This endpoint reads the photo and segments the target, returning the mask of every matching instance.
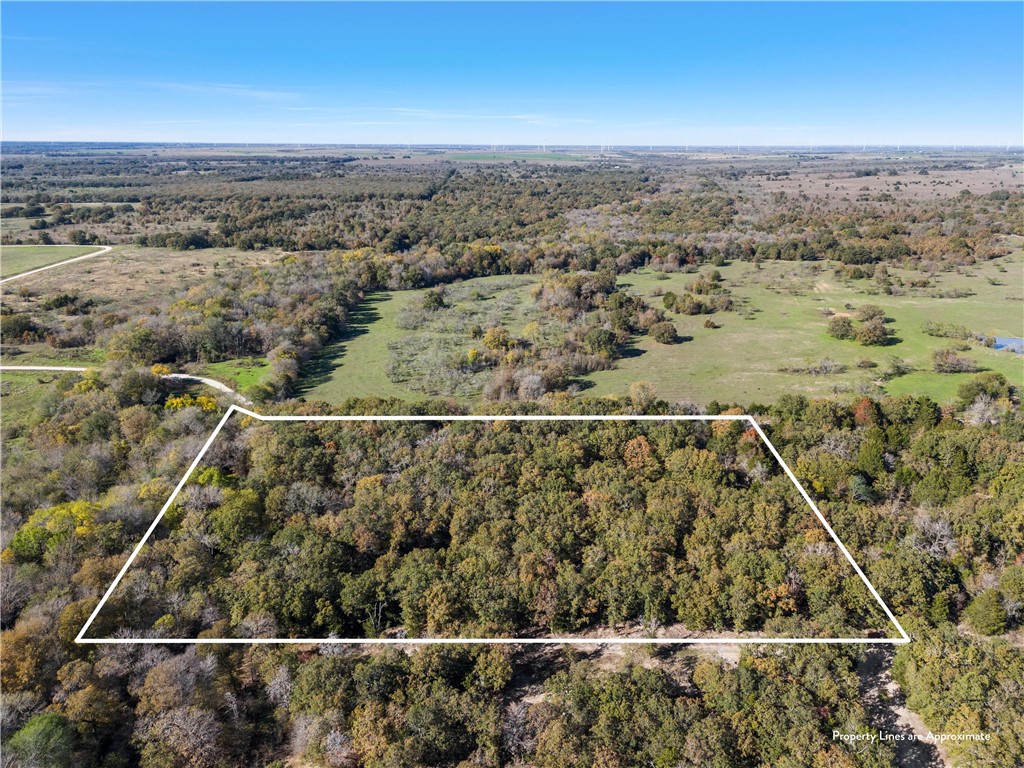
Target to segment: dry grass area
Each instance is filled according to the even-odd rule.
[[[110,253],[24,278],[5,287],[3,300],[17,310],[28,309],[40,298],[62,292],[73,291],[100,304],[131,307],[139,314],[163,305],[166,298],[187,287],[248,267],[268,264],[284,256],[280,251],[242,251],[234,249],[210,249],[191,251],[176,251],[159,248],[144,248],[116,245]]]

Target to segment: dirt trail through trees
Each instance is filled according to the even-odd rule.
[[[906,708],[904,695],[891,674],[893,651],[889,648],[869,648],[857,671],[860,682],[861,698],[872,724],[884,733],[909,735],[913,734],[921,739],[925,738],[930,730],[924,723],[920,715]],[[913,740],[893,742],[897,757],[897,764],[903,768],[952,768],[953,763],[938,745],[926,740]]]

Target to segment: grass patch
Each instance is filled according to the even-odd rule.
[[[101,247],[95,246],[13,245],[0,247],[0,277],[6,278],[66,260],[98,251]]]
[[[217,380],[237,391],[242,391],[250,386],[263,382],[269,374],[270,368],[270,362],[265,357],[246,357],[207,364],[198,370],[195,374]]]
[[[0,364],[16,366],[55,366],[98,367],[103,364],[105,357],[104,351],[94,347],[84,347],[56,349],[44,343],[14,345],[8,344],[0,345]]]
[[[246,272],[250,266],[261,266],[281,258],[281,251],[244,251],[226,248],[214,248],[191,251],[178,251],[162,248],[146,248],[129,245],[117,245],[103,257],[75,262],[59,269],[44,271],[28,279],[3,286],[3,301],[12,311],[29,313],[37,317],[47,317],[48,311],[42,305],[48,297],[69,291],[96,302],[95,315],[106,312],[124,312],[139,316],[162,311],[170,299],[194,284]]]
[[[2,371],[0,375],[0,431],[5,450],[10,450],[15,442],[19,442],[25,429],[32,425],[49,388],[49,384],[64,374],[56,372],[18,372]]]

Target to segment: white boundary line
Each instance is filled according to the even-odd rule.
[[[755,420],[748,415],[495,415],[351,416],[264,416],[237,405],[231,405],[202,448],[75,638],[75,643],[102,644],[366,644],[574,644],[578,645],[617,644],[907,644],[911,639],[786,463]],[[359,638],[201,638],[84,638],[85,634],[159,523],[230,417],[235,412],[266,422],[282,421],[579,421],[744,421],[751,424],[889,619],[898,630],[901,637],[869,638],[779,638],[775,637],[619,638]]]
[[[81,256],[75,257],[39,268],[0,279],[0,284],[32,275],[44,271],[108,253],[112,250],[111,246],[101,246],[99,250]],[[77,246],[62,244],[57,244],[57,247],[80,247]],[[52,246],[39,246],[42,247],[54,247]]]

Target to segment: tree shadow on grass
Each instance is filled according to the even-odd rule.
[[[903,343],[903,339],[894,335],[892,335],[887,337],[883,340],[873,344],[860,344],[860,346],[867,348],[873,348],[871,347],[880,348],[891,347]]]
[[[620,356],[620,359],[636,358],[646,354],[646,350],[637,348],[635,340],[631,340],[626,343],[622,349]]]
[[[592,388],[596,385],[594,382],[584,378],[577,377],[569,379],[567,388],[571,391],[581,392]]]
[[[346,329],[334,339],[324,346],[322,350],[304,366],[296,393],[303,394],[318,386],[330,381],[336,369],[343,363],[349,342],[369,332],[371,326],[382,318],[377,306],[391,299],[385,295],[372,295],[363,300],[349,315]]]

